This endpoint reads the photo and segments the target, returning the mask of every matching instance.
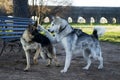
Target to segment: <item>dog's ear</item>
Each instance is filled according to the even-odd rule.
[[[37,27],[38,25],[38,21],[35,21],[34,25],[33,26]]]

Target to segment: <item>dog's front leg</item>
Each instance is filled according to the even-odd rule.
[[[34,64],[38,64],[38,60],[37,60],[39,56],[40,52],[40,48],[38,47],[35,54],[33,58]]]
[[[27,63],[26,68],[23,70],[26,71],[30,68],[30,56],[28,50],[25,50],[26,59]]]
[[[66,56],[65,65],[63,70],[61,70],[61,73],[63,73],[67,72],[68,68],[69,68],[72,56],[72,53],[70,51],[66,51]]]

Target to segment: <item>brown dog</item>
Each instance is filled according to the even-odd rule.
[[[35,49],[36,51],[36,52],[33,58],[35,64],[39,63],[38,62],[38,60],[37,60],[39,56],[39,53],[43,59],[47,59],[48,60],[47,65],[48,66],[50,66],[53,58],[57,67],[58,66],[59,66],[56,56],[56,53],[55,48],[47,37],[42,34],[39,33],[36,27],[38,26],[34,25],[29,25],[28,27],[24,32],[21,38],[20,39],[22,46],[25,52],[27,63],[27,65],[25,69],[24,68],[25,71],[29,69],[30,67],[30,63],[29,50],[31,49]]]

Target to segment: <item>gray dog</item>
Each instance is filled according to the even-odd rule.
[[[104,34],[105,30],[105,28],[103,27],[95,27],[93,31],[93,34],[91,35],[87,34],[83,32],[81,32],[83,31],[79,29],[75,29],[70,26],[66,20],[59,17],[54,17],[52,22],[51,23],[51,27],[49,29],[50,32],[54,32],[55,34],[55,38],[58,42],[61,41],[64,47],[66,54],[65,65],[63,70],[61,70],[62,73],[67,72],[68,68],[69,68],[72,56],[74,53],[79,52],[79,53],[82,52],[83,54],[83,56],[87,63],[88,64],[84,67],[82,68],[88,70],[91,64],[91,57],[96,60],[99,60],[100,64],[99,63],[98,69],[102,69],[103,67],[103,59],[101,51],[101,49],[98,38],[99,38],[99,36]]]

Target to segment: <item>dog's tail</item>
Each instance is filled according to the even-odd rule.
[[[105,27],[101,26],[95,26],[93,32],[93,36],[98,39],[98,38],[104,34],[105,32]]]

